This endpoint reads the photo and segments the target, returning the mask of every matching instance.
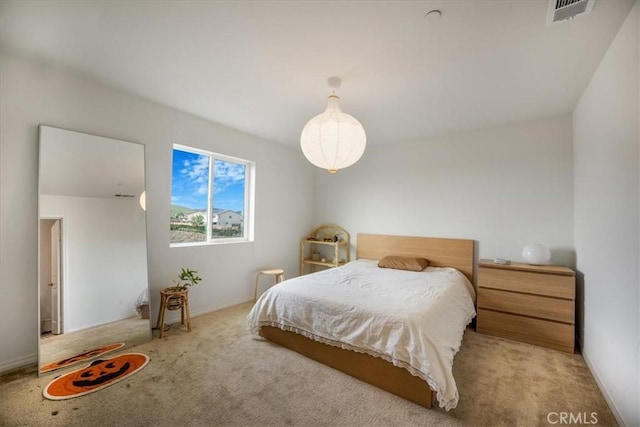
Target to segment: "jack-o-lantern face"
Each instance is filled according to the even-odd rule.
[[[100,389],[116,382],[136,372],[147,364],[149,359],[146,355],[137,353],[130,353],[103,360],[96,360],[86,367],[64,375],[54,380],[47,386],[43,392],[45,397],[56,400],[74,397],[89,393]]]
[[[46,372],[62,368],[81,361],[87,360],[113,350],[123,347],[126,344],[122,343],[117,343],[97,348],[75,355],[72,357],[65,359],[46,365],[41,367],[41,372]]]
[[[126,373],[130,367],[130,363],[125,361],[122,364],[120,360],[112,359],[114,360],[97,360],[91,363],[89,367],[84,369],[79,375],[79,379],[73,380],[73,385],[77,387],[89,387],[102,384],[118,377]]]

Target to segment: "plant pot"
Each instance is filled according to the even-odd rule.
[[[148,304],[144,304],[139,307],[141,319],[149,319],[149,306]]]
[[[188,292],[188,287],[170,287],[162,290],[162,291],[167,297],[167,303],[166,308],[169,310],[178,310],[182,308],[185,302],[186,296]]]

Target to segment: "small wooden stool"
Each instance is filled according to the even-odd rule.
[[[185,325],[185,318],[188,332],[191,332],[191,325],[188,298],[188,288],[181,289],[173,287],[170,287],[160,290],[161,298],[161,304],[156,327],[159,331],[159,338],[162,338],[164,333],[164,322],[166,310],[181,310],[181,324]]]
[[[258,272],[256,276],[254,292],[254,302],[257,301],[257,295],[258,289],[259,279],[261,275],[275,275],[275,284],[282,282],[284,279],[284,270],[279,268],[273,269],[265,269]]]

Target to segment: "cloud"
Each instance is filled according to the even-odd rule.
[[[207,195],[209,191],[208,188],[208,184],[206,185],[201,185],[197,188],[196,193],[200,195]]]
[[[246,165],[234,162],[214,159],[213,171],[210,170],[210,157],[207,155],[174,149],[174,158],[172,182],[172,204],[178,204],[196,209],[206,208],[209,192],[209,173],[213,172],[214,200],[214,207],[242,211],[244,203],[244,192],[246,188]]]
[[[178,150],[174,150],[174,164],[172,180],[172,204],[178,204],[193,208],[201,208],[206,207],[209,189],[209,156]]]
[[[183,163],[184,168],[180,172],[184,175],[188,176],[192,180],[199,183],[204,182],[208,182],[209,166],[209,156],[199,155],[192,160],[185,160]]]
[[[245,172],[246,166],[242,164],[233,163],[219,160],[215,160],[215,165],[214,186],[216,192],[223,191],[230,186],[241,183],[244,184],[245,178]]]

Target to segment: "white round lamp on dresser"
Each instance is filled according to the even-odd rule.
[[[525,261],[530,264],[537,265],[541,265],[546,264],[550,261],[551,255],[550,251],[547,247],[543,245],[538,243],[529,244],[524,247],[522,252],[522,256]]]

